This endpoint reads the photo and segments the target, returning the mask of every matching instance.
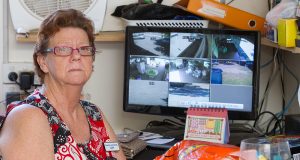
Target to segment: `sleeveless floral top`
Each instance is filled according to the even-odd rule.
[[[52,131],[54,146],[55,160],[99,160],[108,159],[111,157],[111,153],[105,151],[104,144],[109,138],[105,128],[101,113],[99,109],[93,104],[86,101],[79,101],[84,110],[87,117],[90,128],[91,136],[89,142],[82,144],[77,143],[72,136],[69,129],[58,114],[53,106],[49,102],[47,98],[37,89],[33,93],[24,100],[17,103],[12,104],[8,105],[6,117],[12,109],[22,104],[29,104],[39,108],[43,111],[48,118],[48,121]],[[0,129],[2,124],[0,120]]]

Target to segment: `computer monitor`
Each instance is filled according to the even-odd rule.
[[[259,66],[260,44],[260,32],[256,31],[207,29],[201,28],[197,29],[185,28],[159,27],[129,26],[126,29],[125,54],[124,99],[123,111],[128,112],[173,116],[176,117],[186,117],[186,110],[190,107],[202,107],[227,108],[229,112],[229,119],[236,120],[248,120],[255,119],[257,110],[259,93]]]

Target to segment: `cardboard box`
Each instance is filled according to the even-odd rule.
[[[298,19],[279,19],[278,22],[277,31],[278,29],[278,45],[286,47],[295,47],[296,45],[295,41],[297,36],[297,25],[296,20]]]
[[[178,2],[175,5],[185,9],[190,12],[208,19],[211,20],[230,26],[234,28],[248,30],[258,30],[264,33],[265,31],[264,24],[266,19],[255,15],[227,5],[217,2],[213,0],[182,0]]]

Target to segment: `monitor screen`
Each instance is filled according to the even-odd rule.
[[[244,120],[255,119],[258,102],[260,35],[259,31],[231,30],[203,29],[176,28],[129,26],[126,28],[125,57],[124,104],[123,108],[125,112],[130,112],[182,117],[186,116],[186,110],[190,107],[200,107],[227,108],[229,112],[229,119],[237,120]]]

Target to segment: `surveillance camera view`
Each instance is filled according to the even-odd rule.
[[[156,57],[134,56],[130,56],[130,70],[129,79],[130,77],[129,86],[129,100],[130,104],[148,105],[152,105],[167,106],[168,89],[169,65],[169,60],[161,58]]]
[[[169,106],[167,105],[168,97],[168,87],[169,83],[165,81],[158,81],[140,80],[130,80],[129,83],[129,99],[128,103],[130,104],[145,105],[164,106]]]
[[[208,102],[209,100],[209,83],[170,83],[169,90],[168,106],[181,107],[188,107],[192,105],[196,105],[199,102]]]
[[[251,37],[246,37],[244,38],[240,36],[232,35],[213,35],[213,40],[215,44],[213,50],[213,58],[216,59],[230,59],[240,61],[253,61],[254,57],[254,48],[253,37],[251,40]]]
[[[251,69],[247,66],[247,62],[241,63],[240,61],[222,60],[214,60],[212,67],[211,79],[211,83],[214,84],[221,84],[240,85],[252,85],[252,75],[253,73]],[[251,66],[253,62],[248,61]]]
[[[250,40],[232,35],[233,36],[223,35],[214,35],[213,37],[215,44],[213,48],[213,55],[211,75],[211,84],[221,84],[242,85],[252,85],[253,64],[254,54],[254,44]]]
[[[210,81],[210,61],[207,59],[173,59],[175,60],[170,60],[170,76],[169,81],[172,82],[176,82],[195,83],[209,83]]]
[[[135,56],[131,56],[130,59],[130,79],[137,80],[143,80],[162,81],[168,81],[169,73],[169,60],[155,57],[145,57]]]
[[[170,35],[169,33],[153,32],[141,32],[139,33],[133,33],[133,42],[134,44],[132,50],[131,55],[138,55],[157,56],[169,56],[170,44]]]
[[[170,49],[170,56],[173,57],[183,57],[202,58],[207,58],[209,57],[208,46],[209,46],[208,42],[210,42],[207,40],[211,38],[209,36],[199,33],[171,33],[170,44],[171,44]]]

